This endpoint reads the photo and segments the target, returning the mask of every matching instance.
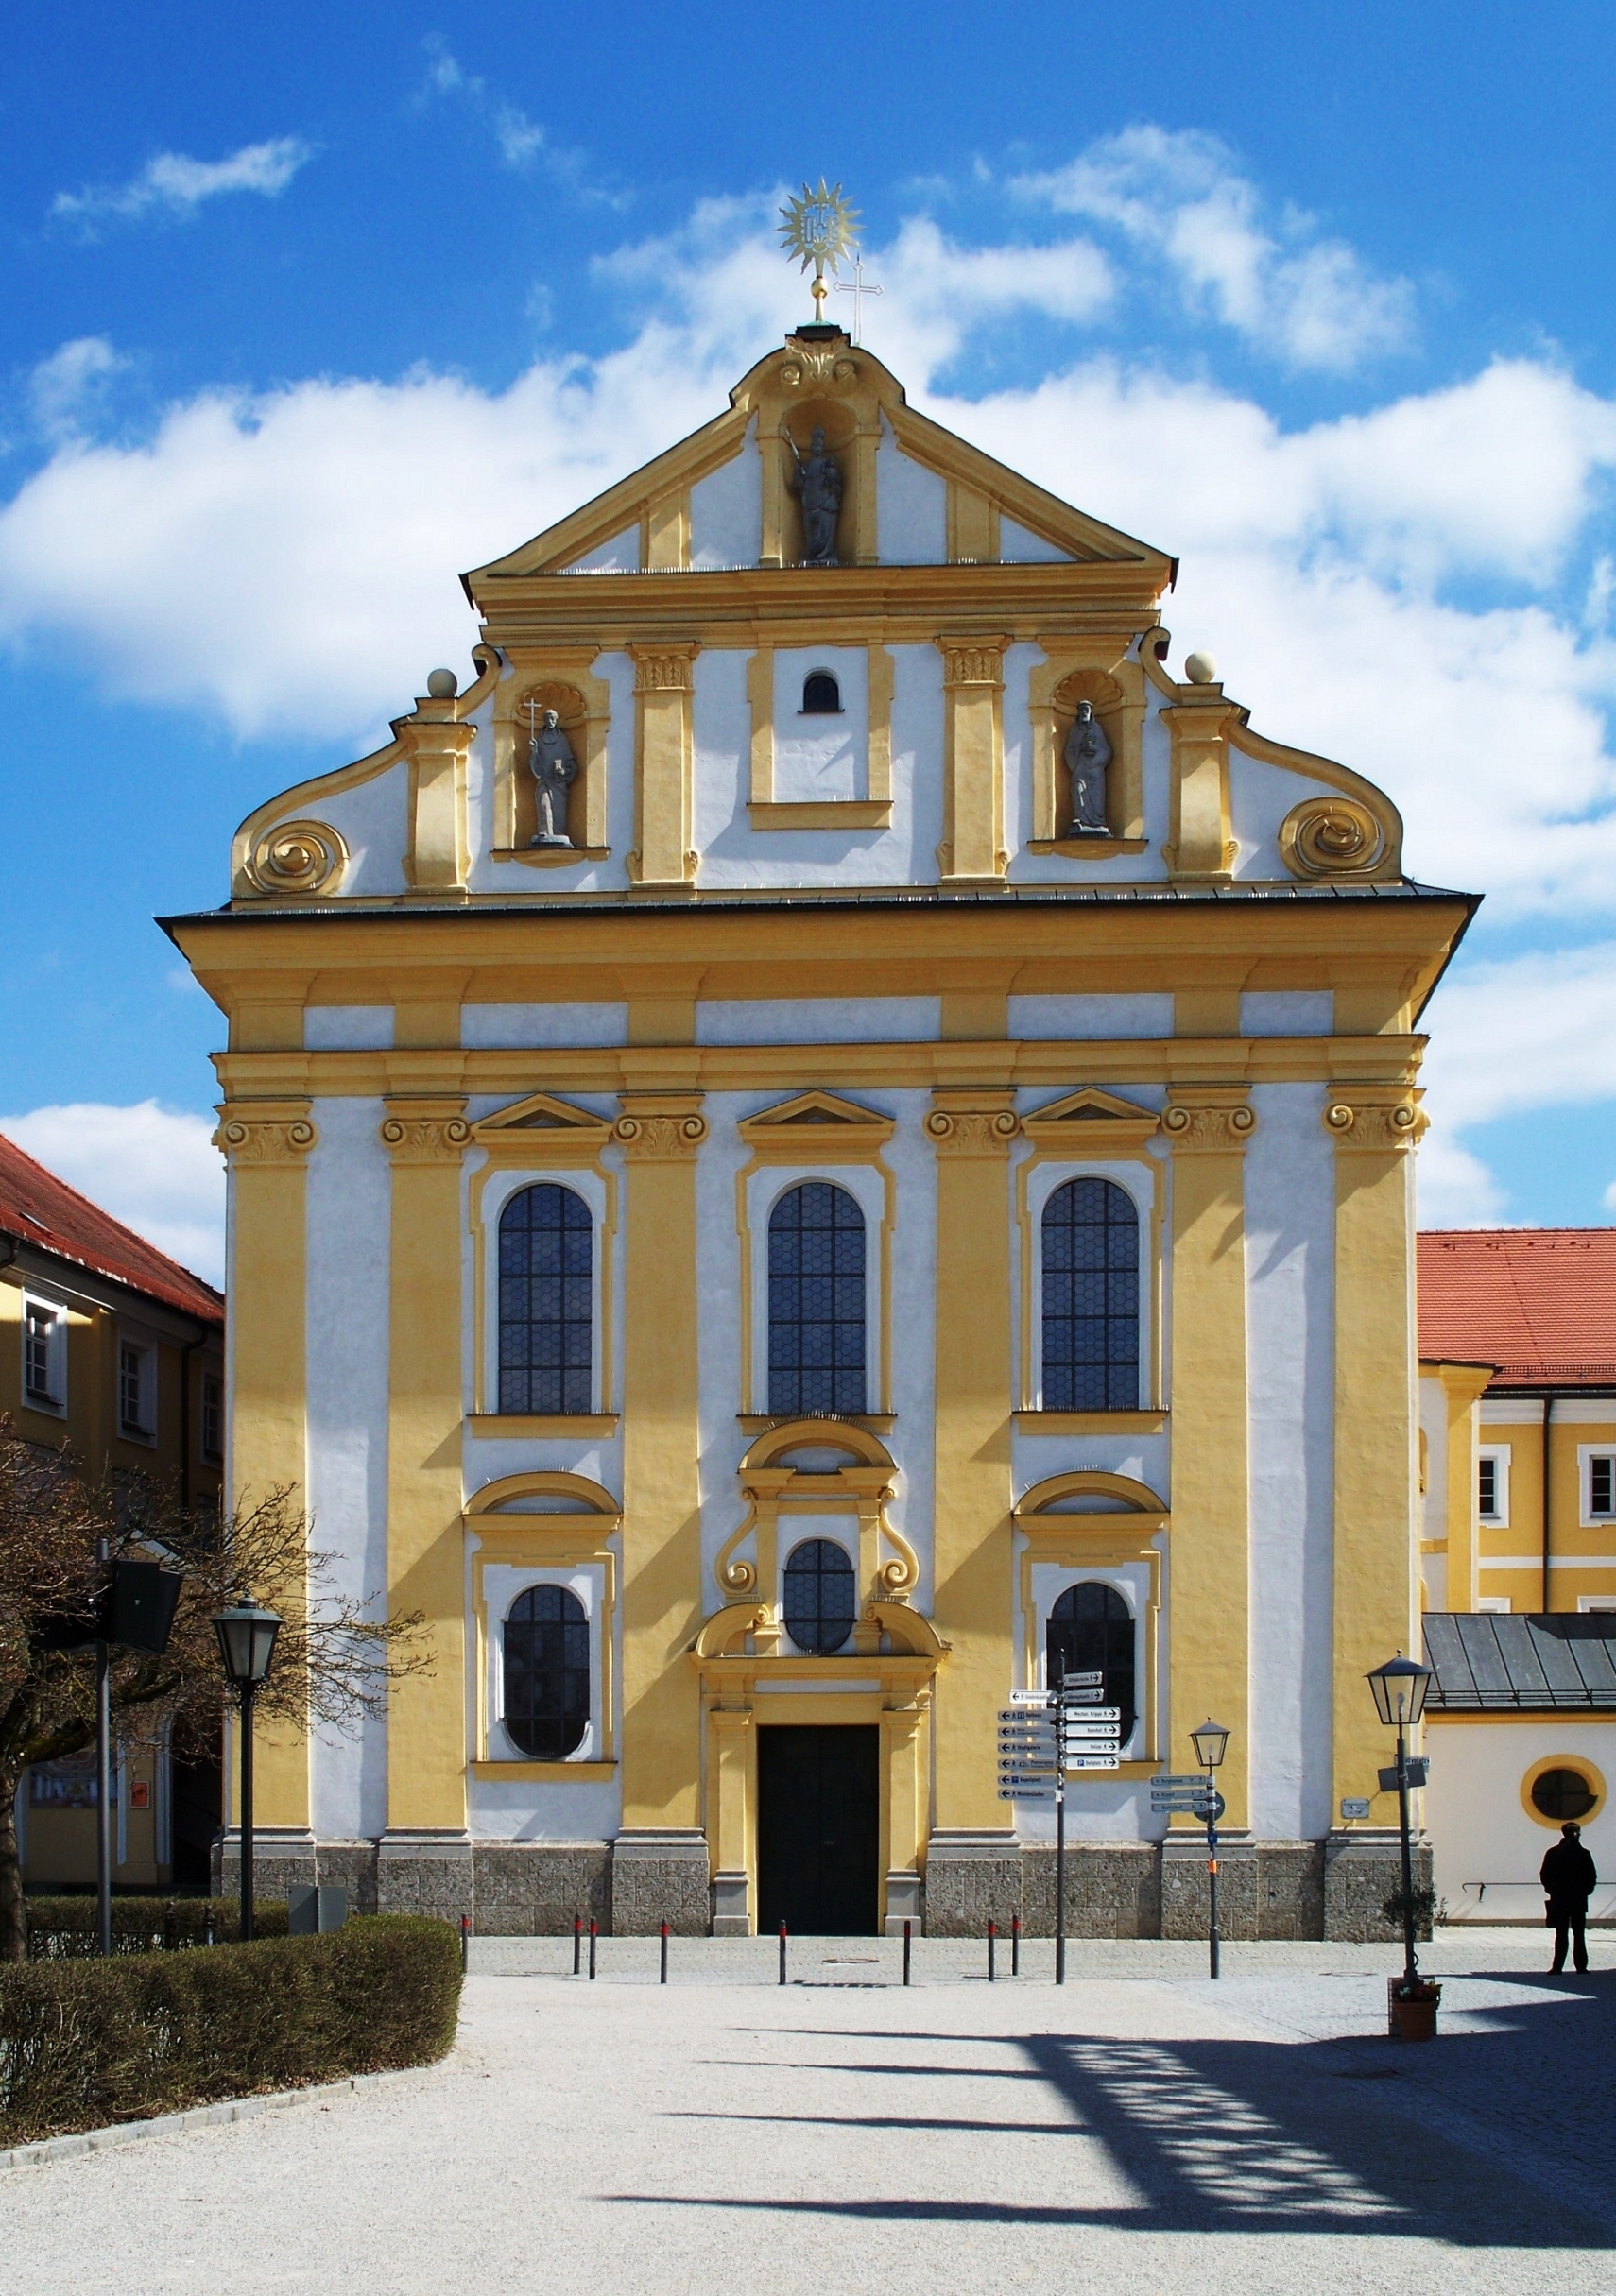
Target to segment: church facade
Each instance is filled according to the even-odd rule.
[[[1118,1765],[1071,1779],[1069,1920],[1097,1934],[1194,1933],[1205,1921],[1203,1837],[1151,1814],[1150,1778],[1194,1765],[1188,1733],[1210,1713],[1229,1728],[1223,1908],[1232,1935],[1364,1935],[1397,1873],[1393,1835],[1362,1816],[1388,1754],[1363,1675],[1418,1636],[1413,1181],[1422,1010],[1473,905],[1404,877],[1396,809],[1354,771],[1257,735],[1203,657],[1168,668],[1172,558],[1074,510],[910,409],[895,378],[834,327],[807,326],[758,364],[710,425],[466,584],[483,622],[472,684],[438,671],[386,748],[263,805],[237,834],[229,905],[167,926],[229,1022],[219,1139],[231,1163],[230,1486],[298,1485],[351,1590],[431,1621],[435,1671],[396,1684],[385,1724],[260,1749],[261,1849],[287,1878],[347,1882],[360,1904],[471,1913],[479,1929],[756,1930],[960,1930],[1053,1918],[1053,1813],[999,1797],[998,1713],[1064,1668],[1097,1673],[1122,1724]]]

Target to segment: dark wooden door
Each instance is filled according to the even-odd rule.
[[[869,1935],[877,1930],[879,1882],[879,1727],[765,1727],[759,1730],[759,1931],[774,1933],[782,1920],[795,1935]]]

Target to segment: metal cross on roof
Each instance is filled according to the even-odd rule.
[[[847,283],[838,282],[832,291],[849,293],[854,297],[851,334],[851,339],[855,347],[861,343],[863,300],[867,297],[879,297],[885,292],[881,285],[865,282],[862,255],[857,255],[853,265],[853,279]]]

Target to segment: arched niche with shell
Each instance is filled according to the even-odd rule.
[[[1106,734],[1112,753],[1107,778],[1107,818],[1112,841],[1102,850],[1141,850],[1143,836],[1143,729],[1145,712],[1145,682],[1139,664],[1123,655],[1106,660],[1079,658],[1073,648],[1044,641],[1045,660],[1033,670],[1028,693],[1032,740],[1033,808],[1032,849],[1094,858],[1095,839],[1069,837],[1073,813],[1071,777],[1064,759],[1066,744],[1081,702],[1088,701]]]
[[[566,865],[570,858],[599,858],[608,848],[607,780],[610,688],[590,669],[593,650],[565,660],[514,660],[496,695],[494,721],[494,856],[549,865]],[[531,844],[537,826],[537,792],[528,762],[530,723],[542,726],[544,711],[554,708],[578,765],[577,777],[569,789],[568,830],[575,854],[563,848],[536,848]]]

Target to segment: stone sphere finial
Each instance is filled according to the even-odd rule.
[[[1217,682],[1219,675],[1217,661],[1210,652],[1198,651],[1189,654],[1184,665],[1185,676],[1189,682],[1196,684],[1210,684]]]
[[[457,693],[458,683],[456,675],[451,668],[439,667],[430,671],[427,681],[427,694],[431,698],[439,699],[454,698]]]

